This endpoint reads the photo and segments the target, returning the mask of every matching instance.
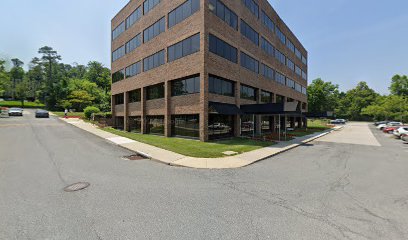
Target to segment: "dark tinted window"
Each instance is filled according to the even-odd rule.
[[[234,93],[234,82],[233,82],[229,80],[222,79],[222,78],[210,75],[209,78],[209,92],[215,94],[234,97],[232,96],[236,95]]]
[[[191,54],[198,52],[200,47],[200,35],[199,33],[186,39],[178,43],[173,45],[168,48],[168,62],[170,62],[178,59]]]
[[[273,94],[270,92],[265,91],[261,91],[261,101],[264,103],[272,103],[273,101]]]
[[[126,30],[125,27],[125,22],[122,22],[121,24],[112,31],[112,40],[116,39],[118,37]]]
[[[211,52],[226,59],[235,63],[237,63],[237,56],[238,58],[237,48],[233,47],[224,41],[218,38],[211,34],[209,36],[210,52]]]
[[[125,55],[126,54],[125,49],[125,45],[123,45],[123,46],[115,50],[112,54],[112,62],[113,62],[119,59]]]
[[[180,136],[198,138],[199,136],[199,115],[173,115],[172,118],[172,135],[175,136]]]
[[[146,132],[149,134],[164,135],[164,128],[165,130],[164,123],[164,116],[147,116],[146,127]]]
[[[186,19],[187,18],[192,15],[200,9],[200,0],[188,0],[182,4],[171,12],[169,13],[168,18],[168,27],[170,28]]]
[[[143,42],[145,43],[149,41],[157,36],[161,33],[165,31],[165,16],[158,21],[143,31]]]
[[[286,85],[286,77],[282,74],[278,72],[275,72],[275,80],[279,83],[283,85]]]
[[[140,33],[133,38],[133,39],[126,43],[126,54],[131,52],[141,45],[141,35]]]
[[[284,54],[279,51],[280,50],[275,49],[275,58],[280,62],[285,65],[286,65],[286,58]]]
[[[291,88],[294,89],[295,89],[295,83],[292,79],[286,78],[286,85]]]
[[[271,68],[268,66],[264,64],[261,64],[261,67],[260,74],[269,79],[274,80],[275,71]]]
[[[143,68],[145,72],[157,67],[158,67],[164,64],[165,62],[164,50],[161,51],[156,53],[148,57],[143,60]]]
[[[125,77],[125,70],[123,70],[125,69],[121,70],[112,74],[112,83],[113,83],[123,80]]]
[[[295,47],[293,43],[288,39],[286,41],[286,45],[289,50],[293,52],[295,52]]]
[[[130,91],[129,94],[129,101],[130,103],[135,102],[140,102],[141,100],[141,89],[137,89],[137,90]]]
[[[146,0],[145,2],[144,0],[143,6],[144,10],[144,14],[146,14],[151,10],[158,4],[159,4],[161,0]]]
[[[274,56],[274,48],[272,44],[264,38],[262,36],[261,41],[261,47],[268,55],[273,56]]]
[[[241,52],[241,66],[247,69],[256,73],[259,73],[259,62],[255,59],[251,57],[243,52]]]
[[[210,4],[209,7],[211,12],[213,13],[225,22],[230,26],[236,30],[238,29],[238,16],[231,10],[227,7],[219,0],[210,0]]]
[[[302,55],[300,51],[296,48],[295,49],[295,54],[300,60],[302,56]]]
[[[259,34],[251,27],[244,21],[241,18],[241,28],[240,30],[242,35],[249,39],[251,41],[256,45],[258,46],[259,44]]]
[[[246,99],[255,101],[257,100],[256,93],[256,89],[248,86],[242,85],[241,84],[241,89],[240,96],[242,99]]]
[[[264,25],[272,32],[274,32],[274,30],[275,26],[272,20],[267,15],[263,10],[261,13],[261,20]]]
[[[259,7],[257,3],[255,1],[251,0],[242,0],[243,3],[251,12],[252,13],[258,18],[259,16]]]
[[[136,63],[131,65],[126,68],[126,78],[127,78],[137,75],[141,73],[141,61],[140,61]]]
[[[276,28],[276,33],[279,40],[285,45],[286,45],[286,37],[281,30],[277,27]]]
[[[159,84],[147,87],[146,90],[146,95],[147,93],[146,99],[149,100],[164,98],[164,83],[160,83],[162,84]]]
[[[142,14],[142,9],[143,8],[139,7],[126,19],[126,29],[130,28],[130,27],[140,19],[143,13]]]
[[[177,80],[172,81],[171,84],[172,96],[177,96],[190,94],[199,93],[200,91],[200,75],[195,75],[197,76],[193,76]]]
[[[129,117],[129,130],[130,132],[141,133],[141,127],[142,123],[141,118],[140,116],[135,117],[131,116],[133,117]]]
[[[293,71],[295,71],[295,64],[288,58],[286,58],[287,67]]]
[[[209,114],[209,118],[208,129],[209,138],[212,139],[226,138],[234,136],[234,116],[229,115]]]
[[[303,71],[302,72],[302,78],[305,80],[307,80],[307,73]]]
[[[115,100],[115,104],[118,105],[124,104],[124,94],[122,93],[120,94],[114,95]]]
[[[295,73],[300,76],[302,75],[302,71],[300,67],[296,66],[295,67]]]

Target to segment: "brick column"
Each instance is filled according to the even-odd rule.
[[[234,115],[234,136],[236,137],[240,137],[241,135],[241,117],[240,115],[236,115],[235,117]],[[241,103],[240,98],[240,87],[241,87],[239,82],[238,81],[235,85],[235,103],[238,108],[240,108]]]
[[[255,124],[256,134],[260,135],[262,131],[261,132],[262,126],[262,116],[260,115],[255,115]],[[257,89],[256,93],[257,99],[257,104],[260,104],[261,102],[261,89]]]
[[[114,95],[111,95],[111,104],[112,120],[112,124],[115,129],[116,125],[116,110],[115,112],[116,108],[115,110],[116,103]]]
[[[209,101],[209,95],[208,91],[209,87],[208,74],[204,73],[201,73],[200,76],[200,113],[199,117],[200,133],[200,141],[207,142],[209,139],[208,131],[209,119],[208,107]]]
[[[165,110],[164,121],[165,129],[164,136],[167,137],[171,137],[171,109],[170,111],[171,105],[171,85],[169,81],[166,81],[165,84]]]
[[[143,88],[142,86],[141,91],[141,133],[144,134],[146,133],[146,88]]]
[[[129,116],[128,112],[128,108],[129,96],[128,92],[124,92],[123,95],[124,93],[124,131],[129,131],[128,114]]]

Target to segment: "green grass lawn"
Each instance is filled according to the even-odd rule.
[[[21,101],[0,101],[0,107],[22,107]],[[32,102],[25,102],[24,104],[24,108],[44,108],[45,106],[44,104]]]
[[[323,132],[324,130],[329,129],[328,127],[324,128],[325,127],[319,127],[317,128],[307,128],[307,130],[305,129],[295,129],[295,131],[289,131],[288,134],[293,135],[297,137],[301,137],[312,134],[319,132]]]
[[[318,129],[318,128],[323,129],[323,130],[331,128],[327,125],[329,122],[329,120],[323,119],[308,119],[308,128],[312,128],[313,130],[313,128]]]
[[[229,151],[233,151],[238,153],[242,153],[273,145],[272,144],[274,143],[268,142],[255,141],[247,139],[236,138],[228,140],[224,140],[209,142],[201,142],[197,140],[193,140],[177,138],[169,138],[152,135],[146,135],[126,132],[110,128],[103,128],[102,130],[124,137],[161,148],[187,156],[203,158],[207,158],[226,157],[222,152]]]
[[[69,112],[68,115],[70,117],[79,117],[83,119],[84,117],[85,119],[84,114],[83,112],[73,112],[75,113]],[[64,112],[51,112],[53,113],[59,117],[64,117]]]

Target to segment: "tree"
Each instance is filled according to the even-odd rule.
[[[58,62],[58,60],[61,60],[61,57],[53,48],[46,46],[39,49],[38,53],[42,55],[41,60],[43,65],[45,66],[47,78],[46,91],[46,103],[47,107],[52,109],[55,108],[59,99],[58,96],[58,79],[55,79],[52,77],[58,73],[56,71],[54,75],[54,70],[57,70]]]
[[[88,70],[85,75],[85,78],[89,80],[90,81],[95,83],[107,93],[109,91],[111,83],[111,74],[109,69],[103,66],[103,64],[99,62],[95,61],[90,61],[87,66]]]
[[[395,95],[404,96],[408,96],[408,76],[404,75],[403,76],[399,75],[395,75],[392,79],[391,85],[390,85],[389,89],[391,93],[391,94]]]
[[[407,99],[402,96],[394,95],[387,96],[383,96],[379,97],[378,101],[374,104],[362,109],[362,114],[373,117],[376,120],[398,120],[404,122],[408,122],[408,103]]]
[[[10,76],[12,83],[12,88],[11,90],[12,98],[15,98],[16,96],[16,87],[18,83],[22,81],[25,74],[25,72],[23,68],[21,67],[25,64],[22,61],[17,58],[15,58],[11,60],[13,64],[13,66],[10,71]]]
[[[5,62],[4,60],[0,60],[0,96],[4,96],[4,93],[8,91],[9,91],[10,87],[11,87],[11,83],[9,74],[5,71]]]
[[[360,82],[355,88],[348,91],[343,98],[341,98],[339,102],[339,106],[336,112],[338,116],[348,118],[351,120],[365,120],[362,114],[362,109],[374,104],[379,96],[379,94],[377,93],[368,86],[366,82]]]
[[[330,82],[325,82],[319,78],[313,81],[308,87],[307,94],[308,94],[309,112],[316,113],[323,113],[329,111],[333,111],[337,107],[339,94],[338,86]]]
[[[22,107],[24,107],[24,102],[27,98],[30,89],[29,87],[29,83],[27,79],[22,80],[24,81],[19,82],[16,86],[15,93],[16,91],[16,97],[20,99]]]

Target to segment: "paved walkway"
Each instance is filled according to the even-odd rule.
[[[340,129],[340,127],[322,133],[318,133],[302,137],[297,138],[291,141],[285,142],[281,142],[275,145],[233,156],[220,158],[196,158],[186,156],[163,149],[143,143],[139,142],[104,131],[92,124],[76,119],[61,119],[65,122],[103,138],[115,144],[143,155],[153,160],[174,166],[178,166],[205,169],[215,169],[238,168],[247,166],[254,163],[276,155],[326,135],[332,132]]]

